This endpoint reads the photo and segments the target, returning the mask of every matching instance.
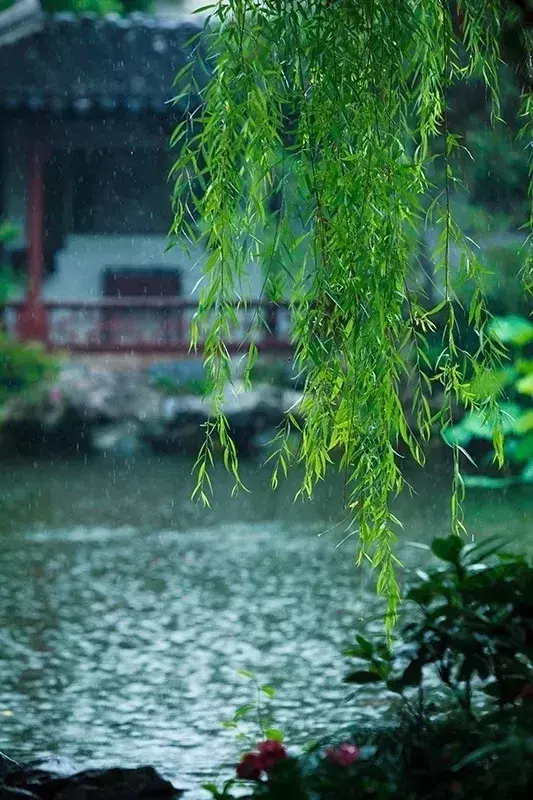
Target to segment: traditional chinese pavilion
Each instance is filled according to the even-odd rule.
[[[17,225],[20,235],[8,245],[3,257],[20,275],[27,276],[25,294],[9,306],[5,321],[21,338],[45,340],[49,345],[84,351],[178,351],[187,348],[189,320],[195,309],[195,291],[203,254],[195,251],[186,257],[180,248],[167,249],[171,213],[169,171],[173,159],[168,140],[184,109],[171,102],[175,76],[190,58],[201,82],[203,66],[198,54],[200,28],[188,20],[158,18],[140,14],[102,17],[64,14],[45,18],[39,30],[0,47],[0,216]],[[249,298],[260,297],[262,279],[252,268],[248,289]]]

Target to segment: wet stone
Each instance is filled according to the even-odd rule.
[[[142,767],[130,769],[117,768],[89,770],[65,775],[65,769],[60,764],[58,771],[50,771],[45,768],[47,764],[31,763],[7,771],[0,779],[0,800],[31,800],[35,798],[39,800],[176,800],[183,795],[183,790],[175,788],[170,782],[161,777],[157,771],[151,767]]]

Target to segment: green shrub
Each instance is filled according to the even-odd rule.
[[[189,378],[185,380],[178,380],[168,376],[158,376],[152,381],[151,385],[162,394],[170,397],[174,397],[187,395],[204,396],[209,393],[209,382],[207,378]]]
[[[396,703],[390,702],[391,724],[369,731],[357,730],[349,741],[316,744],[301,754],[290,754],[278,738],[261,742],[254,750],[245,754],[237,768],[238,779],[229,780],[221,790],[212,785],[208,787],[215,798],[229,798],[244,785],[249,788],[248,797],[269,800],[444,800],[455,798],[473,800],[525,800],[533,795],[533,568],[528,559],[498,552],[498,542],[490,538],[477,545],[465,544],[457,537],[435,540],[431,549],[441,565],[419,573],[408,594],[399,644],[391,648],[385,640],[372,641],[359,635],[347,654],[355,662],[345,681],[355,685],[374,685],[383,692],[383,703],[396,696]]]
[[[113,13],[123,14],[138,11],[148,12],[153,9],[153,4],[152,0],[43,0],[43,7],[45,11],[52,13],[62,12],[85,13],[95,13],[103,15]]]
[[[14,395],[33,389],[43,382],[54,378],[59,368],[59,363],[56,357],[47,353],[42,345],[37,343],[25,344],[14,341],[4,333],[0,333],[0,403],[4,402]]]
[[[529,483],[533,478],[533,325],[528,319],[513,314],[493,319],[490,331],[508,350],[510,358],[500,369],[491,374],[487,372],[477,380],[483,384],[475,388],[482,394],[504,393],[501,405],[503,430],[505,436],[505,451],[508,462],[508,478],[499,479],[488,476],[465,476],[468,484],[505,485],[517,481]],[[479,458],[477,464],[483,472],[490,472],[494,454],[492,447],[493,424],[479,412],[473,411],[466,414],[461,421],[445,430],[442,435],[449,444],[457,444],[462,448],[472,449]]]

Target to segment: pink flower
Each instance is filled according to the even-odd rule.
[[[258,748],[259,752],[259,757],[264,771],[268,772],[269,770],[287,757],[287,752],[283,744],[275,740],[267,740],[260,743]]]
[[[236,767],[236,773],[239,778],[245,780],[259,780],[263,767],[260,757],[254,753],[248,753],[243,756],[241,762]]]
[[[348,742],[344,742],[337,746],[326,751],[326,755],[329,760],[341,767],[346,768],[357,762],[360,757],[360,752],[357,746]]]

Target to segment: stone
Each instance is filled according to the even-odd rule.
[[[250,390],[246,391],[242,382],[237,381],[226,387],[223,395],[222,410],[228,420],[230,430],[240,455],[252,455],[256,448],[258,435],[269,429],[273,429],[282,422],[284,415],[282,408],[283,402],[283,391],[267,384],[259,385]],[[204,427],[210,416],[211,406],[209,397],[190,396],[167,397],[162,401],[160,418],[155,425],[147,426],[143,434],[156,450],[181,450],[186,452],[197,451],[205,435]]]
[[[92,770],[74,775],[60,792],[54,796],[54,800],[166,800],[173,800],[183,795],[183,791],[175,789],[172,784],[164,779],[151,767],[140,767],[135,769],[126,769]]]
[[[182,387],[194,382],[201,383],[205,380],[205,372],[203,363],[201,359],[180,359],[180,360],[165,362],[157,362],[151,365],[147,369],[147,374],[151,384],[157,384],[161,383],[178,388]]]
[[[175,800],[183,795],[183,790],[176,788],[152,767],[96,769],[65,775],[65,770],[49,771],[46,764],[31,763],[9,771],[0,783],[0,800],[30,800],[34,798],[41,800]]]
[[[0,788],[0,800],[39,800],[39,796],[25,789],[5,786]]]
[[[204,375],[201,360],[166,365],[171,375],[178,375],[183,389],[188,386],[188,393],[156,388],[149,370],[137,369],[112,370],[92,367],[67,361],[54,386],[44,387],[31,395],[14,398],[4,410],[2,437],[4,448],[29,455],[71,453],[89,453],[94,450],[103,450],[127,457],[138,453],[143,446],[159,452],[196,453],[204,440],[206,423],[211,414],[211,399],[191,390],[191,376]],[[260,438],[281,424],[288,412],[297,417],[302,396],[300,392],[270,383],[256,384],[247,392],[242,381],[235,380],[225,388],[222,407],[240,454],[249,456],[257,449]]]
[[[19,767],[18,763],[3,753],[0,752],[0,783],[5,774],[10,771]]]

